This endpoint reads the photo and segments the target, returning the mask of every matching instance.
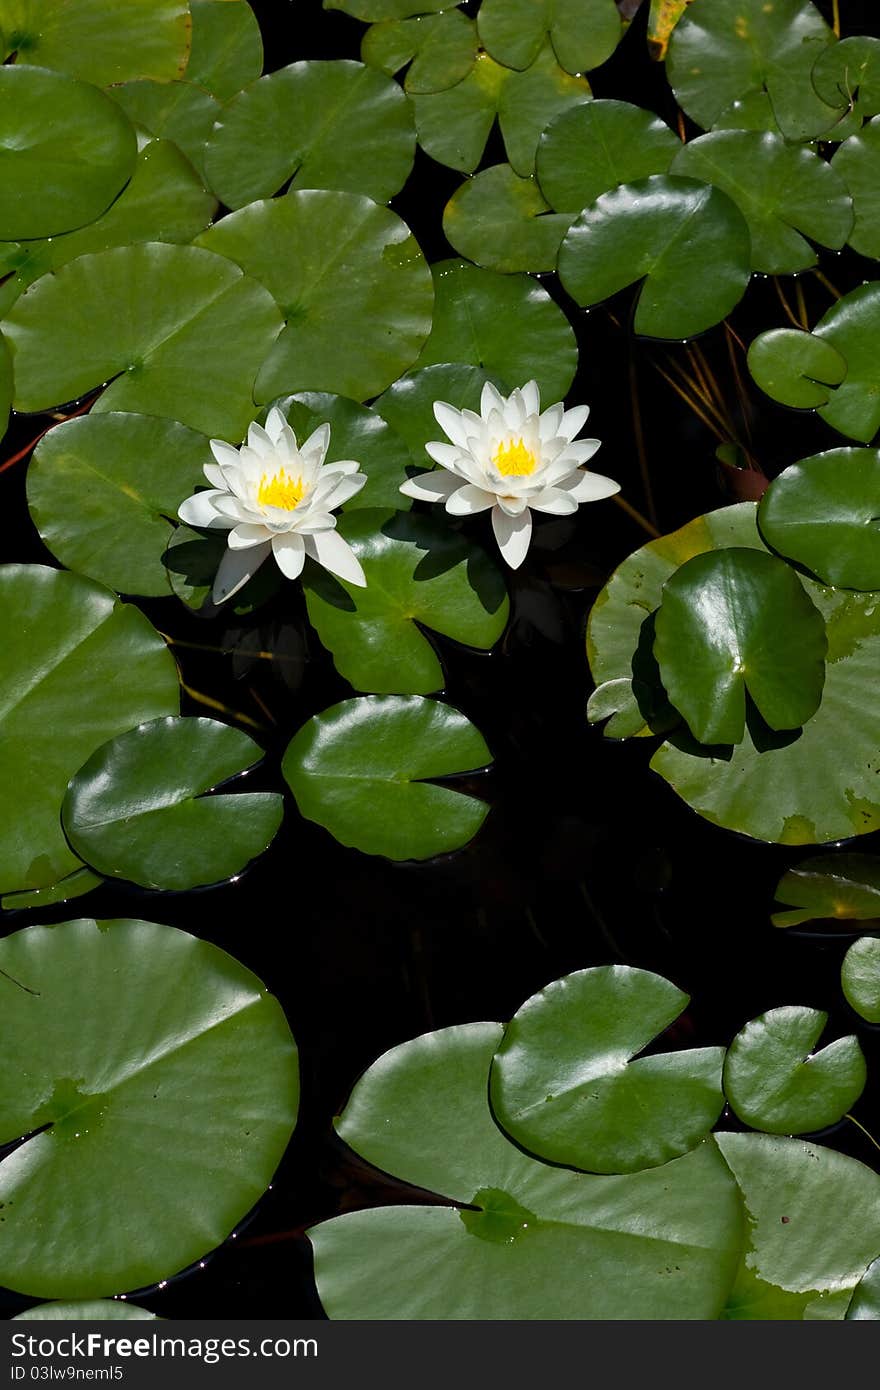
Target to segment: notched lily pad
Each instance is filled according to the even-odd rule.
[[[832,344],[808,332],[785,327],[764,332],[754,339],[748,350],[748,367],[755,382],[773,400],[792,408],[811,409],[827,404],[847,376],[847,361]]]
[[[832,167],[842,178],[848,189],[853,201],[855,220],[848,244],[861,255],[880,260],[880,115],[852,135],[840,146],[832,162]]]
[[[837,350],[846,361],[848,368],[846,378],[827,403],[819,408],[819,413],[826,422],[842,434],[863,443],[870,443],[880,428],[880,354],[876,351],[880,330],[880,282],[872,281],[859,287],[845,295],[829,309],[813,330],[814,334]]]
[[[880,590],[880,451],[865,449],[836,449],[801,460],[783,471],[771,484],[758,507],[758,525],[766,542],[782,555],[806,568],[824,584],[860,590]]]
[[[577,106],[556,117],[543,132],[538,148],[536,172],[541,191],[554,209],[575,214],[615,187],[667,172],[681,143],[670,128],[651,112],[625,102],[610,100],[595,100]]]
[[[480,265],[505,273],[524,271],[542,272],[555,269],[560,244],[573,218],[573,214],[554,214],[534,179],[519,177],[508,164],[500,164],[479,172],[459,188],[446,205],[443,216],[443,229],[448,241],[460,254]]]
[[[781,878],[774,895],[778,901],[790,905],[792,910],[775,912],[770,920],[779,927],[795,926],[817,919],[864,921],[880,920],[880,859],[872,855],[846,853],[813,857],[789,869]]]
[[[392,76],[408,65],[403,87],[412,95],[448,90],[469,75],[476,61],[478,49],[475,22],[458,9],[449,9],[440,14],[422,14],[414,18],[385,21],[371,26],[362,39],[361,57],[364,62]]]
[[[548,36],[560,65],[569,73],[578,74],[598,67],[610,57],[622,37],[623,27],[620,12],[613,0],[482,0],[478,18],[480,38],[486,49],[496,61],[514,69],[525,69],[534,61]]]

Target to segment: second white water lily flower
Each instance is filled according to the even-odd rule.
[[[574,439],[588,419],[589,407],[582,406],[567,410],[559,403],[541,413],[539,388],[534,380],[504,398],[490,382],[483,386],[479,414],[436,401],[433,414],[451,443],[429,442],[425,452],[444,469],[423,473],[401,485],[400,492],[417,499],[443,503],[451,515],[468,515],[491,509],[495,537],[506,563],[515,569],[524,561],[531,539],[531,509],[560,516],[574,513],[580,503],[602,499],[620,491],[618,482],[583,468],[600,446],[599,439]]]
[[[247,441],[240,449],[218,439],[209,442],[216,463],[203,465],[210,487],[187,498],[179,507],[178,516],[191,527],[228,530],[227,547],[214,582],[212,599],[217,605],[237,593],[271,553],[285,577],[297,579],[308,556],[334,574],[355,585],[366,586],[364,571],[347,542],[336,533],[336,518],[330,513],[354,496],[368,481],[355,460],[324,463],[330,440],[330,424],[320,425],[299,448],[292,429],[279,408],[269,410],[265,428],[255,423],[250,425]]]

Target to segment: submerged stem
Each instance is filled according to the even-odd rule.
[[[874,1147],[880,1151],[880,1144],[861,1122],[856,1119],[851,1113],[847,1112],[845,1118],[850,1120],[868,1139]]]

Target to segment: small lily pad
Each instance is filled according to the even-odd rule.
[[[621,39],[623,28],[620,11],[613,0],[482,0],[478,19],[480,38],[485,48],[497,62],[514,69],[525,69],[534,61],[548,36],[559,64],[569,73],[578,74],[600,66],[612,55]]]
[[[812,69],[812,84],[819,97],[828,105],[854,110],[861,119],[880,114],[880,38],[865,34],[848,37],[823,49]]]
[[[749,346],[748,366],[753,378],[761,389],[774,400],[791,408],[812,409],[827,404],[847,376],[847,361],[831,343],[808,332],[789,328],[778,328],[758,335]]]
[[[796,926],[815,919],[830,919],[848,921],[880,920],[880,857],[852,853],[818,856],[806,860],[790,869],[781,878],[774,895],[780,902],[791,905],[792,910],[775,912],[771,919],[774,925],[780,927]]]
[[[833,159],[832,166],[845,183],[853,200],[855,220],[848,244],[861,255],[880,260],[880,116],[877,116],[842,144]]]
[[[668,126],[651,112],[625,102],[610,100],[595,100],[578,106],[556,117],[544,131],[538,147],[536,173],[541,190],[551,206],[558,211],[578,212],[615,187],[667,172],[682,143]]]
[[[479,172],[460,187],[447,204],[443,216],[443,231],[454,249],[479,265],[505,273],[524,271],[542,272],[555,269],[560,244],[573,218],[573,214],[554,214],[533,178],[520,178],[508,164],[500,164]]]
[[[469,75],[476,61],[478,49],[475,22],[457,9],[449,9],[440,14],[423,14],[414,18],[385,21],[371,26],[364,36],[361,47],[362,61],[392,76],[409,64],[403,87],[412,95],[448,90]]]
[[[880,330],[880,282],[868,282],[845,295],[829,309],[813,330],[814,334],[835,348],[847,362],[847,377],[825,405],[819,408],[819,413],[826,422],[842,434],[863,443],[870,443],[880,428],[880,354],[876,351]]]
[[[448,8],[450,0],[324,0],[324,9],[339,9],[360,20],[371,23],[380,21],[404,19],[416,15],[423,15]]]
[[[758,509],[758,524],[764,538],[778,553],[803,566],[826,585],[862,590],[880,590],[880,450],[843,448],[831,450],[805,459],[788,467],[771,483]]]
[[[880,1024],[880,937],[866,936],[853,943],[846,953],[841,968],[841,983],[844,995],[852,1008],[870,1024]]]

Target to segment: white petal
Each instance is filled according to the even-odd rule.
[[[539,418],[539,436],[542,441],[548,441],[556,437],[559,432],[559,428],[565,413],[563,404],[557,404],[547,409]]]
[[[528,551],[532,530],[531,513],[527,508],[519,517],[510,517],[497,506],[492,513],[493,530],[503,558],[510,567],[516,569],[521,565]]]
[[[536,416],[540,414],[540,393],[537,383],[533,378],[521,388],[521,394],[527,415],[534,415]]]
[[[451,495],[446,502],[446,511],[453,515],[472,515],[486,510],[494,505],[496,501],[496,495],[471,484],[466,484]]]
[[[211,439],[209,443],[213,456],[218,464],[237,467],[240,461],[239,450],[225,441],[217,439]]]
[[[425,451],[432,460],[445,468],[456,471],[459,460],[461,456],[461,451],[458,447],[440,442],[431,441],[425,444]]]
[[[272,407],[267,414],[265,429],[272,442],[276,443],[288,427],[286,418],[278,407]]]
[[[493,410],[504,416],[505,401],[493,384],[487,381],[482,388],[480,404],[480,414],[485,421]]]
[[[569,515],[576,512],[578,504],[576,499],[570,491],[566,491],[553,487],[547,487],[535,495],[529,498],[529,506],[542,512],[557,515]]]
[[[320,498],[320,503],[326,510],[331,511],[343,505],[361,491],[368,481],[366,475],[359,475],[341,478],[327,495]]]
[[[305,542],[306,552],[327,570],[350,583],[362,587],[366,587],[367,581],[360,563],[348,543],[335,531],[325,531],[306,537]]]
[[[178,508],[178,516],[188,525],[200,528],[227,529],[234,523],[219,513],[214,500],[228,495],[219,489],[210,489],[195,494],[184,500]]]
[[[565,450],[565,456],[571,459],[578,465],[588,462],[601,446],[601,440],[589,438],[590,439],[577,440],[568,444]]]
[[[316,510],[308,513],[296,526],[296,531],[300,534],[305,535],[316,532],[336,529],[337,518],[326,511]]]
[[[580,470],[576,471],[556,484],[558,488],[566,491],[579,503],[600,500],[613,495],[620,491],[620,484],[616,481],[599,474]]]
[[[588,418],[590,411],[588,406],[582,405],[565,412],[560,423],[558,432],[569,441],[573,440],[585,424]]]
[[[265,543],[270,539],[266,527],[257,524],[247,523],[240,523],[229,534],[227,542],[230,549],[237,550],[247,549],[256,545]]]
[[[263,546],[250,548],[242,551],[226,549],[215,577],[212,593],[212,599],[215,604],[219,604],[234,596],[243,586],[269,555],[271,548],[268,543]]]
[[[277,535],[273,537],[271,545],[273,555],[282,573],[289,579],[295,579],[299,577],[304,564],[306,549],[303,538],[295,532],[289,532],[282,535]]]
[[[229,519],[231,525],[243,522],[259,522],[260,516],[238,499],[227,494],[217,494],[214,504],[215,510],[223,516]]]
[[[304,459],[308,456],[310,462],[316,455],[318,463],[323,463],[329,445],[331,433],[331,427],[329,423],[324,423],[311,433],[300,448],[300,452]]]
[[[461,486],[461,479],[454,474],[441,470],[423,473],[400,485],[400,492],[417,500],[432,502],[445,501],[447,497]]]
[[[323,476],[329,476],[335,474],[343,474],[347,475],[357,472],[361,465],[358,461],[350,460],[342,460],[327,464],[324,464],[321,471]]]
[[[517,388],[511,394],[507,401],[504,411],[505,424],[514,432],[520,431],[525,422],[528,413],[526,409],[521,390]]]
[[[463,447],[467,447],[468,433],[462,418],[461,412],[446,402],[439,401],[434,403],[433,410],[435,419],[453,444]]]
[[[518,516],[524,511],[526,507],[532,504],[531,497],[507,495],[498,495],[494,498],[503,512],[510,516]]]
[[[262,460],[271,461],[275,454],[274,443],[265,430],[256,421],[249,426],[247,440],[247,447]]]
[[[228,491],[226,477],[220,466],[214,463],[207,463],[203,465],[203,472],[207,480],[213,488],[222,491]]]

